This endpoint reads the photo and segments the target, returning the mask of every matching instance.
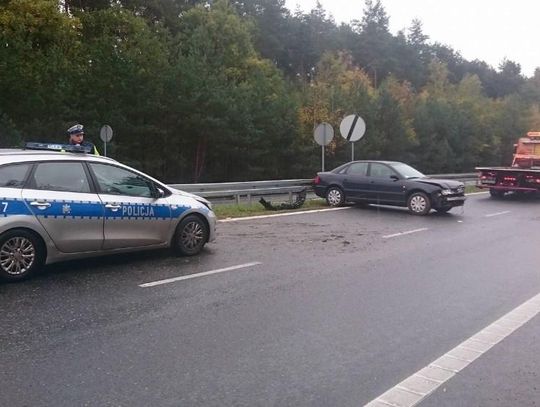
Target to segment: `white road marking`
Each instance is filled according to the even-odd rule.
[[[167,279],[146,283],[138,285],[139,287],[146,288],[175,282],[185,280],[206,276],[219,273],[241,269],[258,265],[260,265],[263,263],[257,262],[248,263],[229,267],[209,271]]]
[[[313,213],[322,212],[342,210],[349,209],[353,207],[339,207],[337,208],[333,208],[314,210],[291,212],[275,214],[267,215],[263,215],[244,217],[234,218],[230,218],[219,220],[217,222],[232,222],[249,220],[260,219],[296,215]]]
[[[486,191],[481,191],[483,192],[475,192],[464,194],[468,196],[472,195],[476,195],[487,194],[490,192]]]
[[[476,334],[466,340],[442,356],[367,404],[364,407],[378,407],[384,405],[392,406],[409,407],[415,406],[440,386],[458,373],[498,343],[514,332],[540,313],[540,294],[537,295],[522,304]]]
[[[504,211],[495,213],[487,214],[486,213],[485,217],[491,217],[498,216],[506,214],[511,213],[511,211]]]
[[[415,233],[430,230],[427,228],[421,228],[419,229],[418,229],[402,232],[389,235],[382,236],[384,239],[396,237],[406,235]]]

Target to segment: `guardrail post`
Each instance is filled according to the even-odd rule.
[[[248,201],[248,203],[251,207],[252,203],[252,195],[250,194],[247,195]]]
[[[239,205],[240,203],[240,194],[236,194],[235,197],[236,204]]]
[[[292,192],[290,192],[288,193],[289,199],[289,203],[291,203],[292,205],[293,200],[292,196],[293,198],[293,196]]]

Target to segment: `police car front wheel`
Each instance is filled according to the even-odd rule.
[[[0,236],[0,278],[7,281],[15,281],[22,280],[28,277],[36,271],[42,266],[45,259],[45,254],[42,243],[39,238],[32,233],[22,229],[16,229],[6,232]]]
[[[198,254],[201,251],[208,240],[209,231],[205,221],[198,216],[194,215],[189,215],[181,221],[176,230],[173,242],[173,250],[178,254],[186,256],[190,256]]]

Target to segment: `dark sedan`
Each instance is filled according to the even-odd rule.
[[[430,178],[408,165],[400,162],[388,161],[353,161],[340,166],[331,171],[318,173],[314,181],[314,190],[317,195],[326,199],[330,206],[339,206],[347,201],[408,207],[410,213],[418,215],[427,215],[431,209],[444,213],[457,206],[463,206],[466,199],[464,192],[465,188],[463,182],[452,180]]]

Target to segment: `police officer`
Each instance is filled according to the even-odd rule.
[[[68,129],[67,131],[69,138],[69,144],[74,145],[79,145],[87,148],[90,147],[90,152],[96,155],[100,155],[97,149],[94,144],[90,142],[84,141],[84,127],[80,124],[76,124]]]

